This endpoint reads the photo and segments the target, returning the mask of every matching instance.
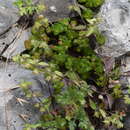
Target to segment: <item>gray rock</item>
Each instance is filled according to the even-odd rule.
[[[0,1],[0,34],[5,30],[11,25],[15,23],[18,19],[17,12],[18,11],[15,7],[15,5],[14,7],[12,3],[13,1],[14,0],[9,1],[11,0],[5,0],[7,1],[1,0]]]
[[[39,119],[40,115],[39,111],[34,107],[34,105],[35,103],[40,101],[41,99],[46,97],[49,96],[49,91],[44,80],[44,77],[41,75],[36,75],[32,74],[32,72],[21,67],[20,66],[13,63],[9,63],[7,66],[6,63],[1,62],[0,65],[0,108],[0,130],[9,130],[23,130],[25,123],[34,123]],[[19,84],[22,80],[25,80],[33,83],[29,86],[32,92],[43,93],[41,94],[45,96],[44,97],[34,98],[32,99],[26,98],[23,92],[18,86]],[[27,101],[28,102],[23,102],[22,104],[17,100],[20,99]]]
[[[130,56],[124,55],[123,57],[122,55],[121,62],[121,68],[120,66],[121,75],[122,75],[120,79],[122,86],[126,87],[125,88],[129,86],[130,84]]]
[[[69,16],[71,12],[71,10],[69,10],[69,6],[73,5],[74,4],[74,0],[44,0],[45,5],[47,10],[46,9],[45,14],[50,21],[58,21],[56,20],[61,19]]]
[[[18,28],[14,28],[10,30],[5,38],[0,39],[0,52],[2,52],[2,51],[5,47],[7,45],[11,43],[11,41],[12,43],[8,48],[2,55],[3,56],[7,58],[10,58],[15,55],[19,54],[25,50],[24,41],[29,39],[30,34],[29,30],[26,30],[22,31]],[[14,42],[12,42],[13,41],[14,39]]]
[[[9,48],[1,55],[8,58],[11,58],[9,57],[13,56],[17,54],[21,54],[20,53],[25,50],[24,43],[24,41],[28,39],[29,38],[29,34],[28,30],[24,31],[21,33],[19,32],[21,32],[19,28],[13,27],[13,28],[9,30],[8,30],[9,28],[16,23],[16,22],[19,18],[21,16],[18,16],[18,9],[16,9],[16,8],[13,4],[14,0],[10,1],[11,0],[0,0],[0,29],[0,52],[1,54],[2,50],[14,40],[14,41]],[[6,31],[7,30],[9,31],[3,35],[1,35],[2,33]]]
[[[100,51],[99,53],[106,56],[114,57],[118,57],[130,51],[130,2],[127,0],[106,0],[106,1],[102,7],[100,12],[100,16],[103,20],[101,24],[99,26],[100,30],[106,35],[107,39],[107,40],[104,46],[100,49],[98,50]]]

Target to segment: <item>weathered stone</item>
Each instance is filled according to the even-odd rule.
[[[30,33],[28,30],[22,31],[21,30],[17,28],[15,28],[11,29],[8,33],[9,34],[6,34],[5,38],[0,39],[0,52],[2,52],[2,51],[6,46],[12,42],[12,43],[6,50],[2,55],[3,56],[7,58],[10,58],[15,55],[19,54],[25,50],[24,41],[29,39]]]
[[[56,20],[61,19],[69,16],[71,12],[71,9],[70,11],[69,6],[73,5],[74,4],[74,0],[44,0],[45,5],[47,9],[45,12],[45,14],[50,21],[58,21]]]
[[[99,26],[100,30],[106,35],[107,39],[106,44],[101,48],[103,49],[99,49],[100,51],[99,53],[106,56],[114,57],[118,57],[130,51],[130,2],[127,0],[106,0],[106,1],[102,7],[100,13],[100,15],[103,20],[101,24]]]
[[[47,96],[49,96],[49,90],[45,83],[44,78],[42,75],[36,75],[32,74],[32,72],[21,67],[20,66],[13,63],[9,63],[7,66],[6,63],[1,62],[3,63],[0,63],[0,104],[0,130],[7,130],[7,128],[9,128],[8,130],[23,130],[24,124],[25,126],[25,121],[29,123],[34,123],[39,119],[40,115],[40,114],[36,108],[34,106],[35,103],[40,101],[41,99],[46,97]],[[23,92],[20,88],[17,88],[19,83],[23,80],[31,82],[32,82],[32,85],[30,85],[30,89],[32,92],[43,93],[41,94],[45,96],[44,97],[35,98],[31,99],[26,98]],[[26,101],[28,102],[21,102],[17,99],[21,99]]]
[[[130,85],[130,56],[124,55],[123,57],[122,55],[121,61],[121,65],[120,69],[122,77],[121,75],[120,80],[120,81],[123,87],[126,88]]]
[[[15,23],[18,19],[19,18],[17,14],[18,11],[12,3],[14,0],[5,0],[7,1],[3,0],[0,0],[0,34],[5,31],[8,27]]]
[[[19,28],[15,27],[11,28],[13,29],[8,29],[13,25],[14,25],[19,18],[21,16],[18,16],[18,8],[17,10],[13,4],[14,0],[10,1],[10,0],[3,1],[5,0],[0,0],[0,30],[0,53],[1,55],[2,50],[8,45],[12,42],[12,43],[9,47],[2,55],[3,56],[9,58],[12,56],[17,55],[15,54],[20,54],[21,52],[25,50],[24,43],[24,41],[28,39],[29,37],[29,32],[27,30],[22,32],[23,33],[19,33],[21,32]],[[7,29],[8,31],[5,33],[4,33]]]

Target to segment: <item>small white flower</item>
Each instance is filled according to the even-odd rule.
[[[55,6],[50,6],[50,9],[51,11],[56,13],[57,11]]]

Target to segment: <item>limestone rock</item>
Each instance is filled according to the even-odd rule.
[[[100,17],[102,18],[102,22],[99,26],[100,29],[104,34],[107,38],[107,40],[105,44],[102,48],[98,50],[101,55],[103,55],[111,57],[118,57],[130,51],[130,2],[127,0],[106,0],[106,1],[102,7],[100,13]]]
[[[74,0],[44,0],[45,5],[47,10],[46,9],[45,14],[50,21],[58,21],[56,20],[60,19],[70,16],[71,12],[71,10],[69,10],[69,6],[73,5],[74,4]]]
[[[17,55],[15,54],[20,54],[21,52],[25,50],[24,43],[24,41],[28,39],[29,35],[29,32],[27,30],[22,32],[20,35],[20,29],[15,27],[12,28],[12,29],[8,30],[10,27],[15,24],[17,20],[18,20],[20,16],[18,16],[18,9],[16,9],[16,8],[13,4],[14,0],[5,0],[7,1],[3,0],[0,0],[0,53],[1,55],[2,50],[13,41],[14,41],[11,45],[2,55],[3,56],[9,58],[12,56]],[[7,30],[9,31],[5,32],[7,33],[3,33]]]
[[[34,123],[39,119],[40,115],[40,114],[36,108],[33,105],[41,99],[47,97],[45,96],[49,96],[49,92],[48,87],[47,87],[43,76],[37,75],[32,74],[32,72],[21,67],[20,66],[13,63],[9,63],[7,66],[6,63],[1,62],[0,65],[0,108],[0,130],[9,130],[23,130],[25,124],[25,120],[28,123]],[[19,84],[22,80],[26,80],[27,81],[32,82],[32,84],[30,87],[31,91],[34,92],[42,92],[42,95],[44,95],[44,97],[34,98],[32,99],[26,98],[23,92],[20,88],[17,88]],[[21,99],[26,101],[27,102],[22,102],[20,103],[18,99]]]
[[[13,2],[15,1],[13,0],[5,0],[7,1],[3,0],[0,0],[0,34],[4,31],[10,26],[15,23],[18,19],[17,12],[18,11],[12,3]]]

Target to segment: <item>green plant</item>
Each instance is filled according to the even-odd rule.
[[[56,129],[64,130],[68,129],[73,130],[78,129],[89,130],[93,130],[99,126],[107,128],[111,125],[115,126],[119,128],[124,127],[121,121],[123,116],[120,112],[112,111],[111,113],[112,107],[110,101],[110,97],[116,98],[122,96],[122,92],[118,90],[121,86],[116,84],[114,88],[109,89],[109,85],[110,79],[117,80],[118,76],[115,76],[119,73],[116,69],[108,75],[104,70],[104,65],[102,59],[95,53],[93,48],[93,44],[98,43],[98,46],[103,45],[105,41],[104,37],[98,30],[96,24],[99,20],[93,17],[98,12],[93,9],[100,6],[103,2],[103,0],[78,0],[79,4],[70,8],[77,12],[78,12],[79,16],[72,18],[66,18],[52,24],[50,24],[46,18],[41,16],[36,19],[35,24],[32,28],[32,35],[29,40],[25,41],[25,46],[28,52],[21,55],[16,56],[12,59],[16,62],[23,65],[26,68],[32,70],[36,74],[42,73],[45,77],[46,82],[49,84],[48,87],[53,86],[53,93],[49,87],[50,92],[50,96],[35,104],[35,105],[43,114],[40,121],[36,124],[27,124],[25,130],[31,130],[31,128],[44,128],[50,130],[58,130]],[[27,97],[33,98],[36,94],[31,92],[28,86],[30,83],[23,81],[21,85]],[[128,97],[125,97],[126,101],[129,102]]]
[[[39,5],[33,4],[33,1],[31,0],[18,0],[15,2],[13,3],[18,7],[19,11],[19,13],[21,16],[29,14],[30,15],[34,13],[34,12],[38,12],[44,9],[45,7],[42,5],[37,4]]]

